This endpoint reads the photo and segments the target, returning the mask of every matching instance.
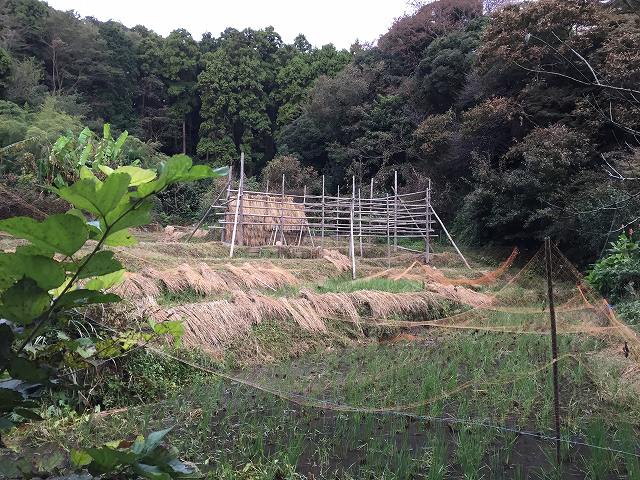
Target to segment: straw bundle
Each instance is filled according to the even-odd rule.
[[[242,195],[242,215],[239,219],[238,232],[242,240],[241,244],[249,246],[261,246],[273,244],[280,239],[280,228],[283,227],[286,244],[296,244],[300,234],[304,235],[308,226],[303,204],[295,203],[292,196],[285,196],[262,194],[251,193]],[[231,240],[237,202],[235,197],[229,204],[225,216],[225,234],[227,239]]]
[[[393,315],[413,315],[426,314],[429,309],[438,303],[437,295],[427,292],[399,294],[374,291],[359,291],[351,293],[331,293],[317,294],[305,289],[298,298],[272,297],[256,293],[234,292],[232,299],[209,302],[187,304],[154,311],[149,314],[157,321],[176,319],[183,319],[185,326],[185,344],[190,345],[199,345],[208,348],[219,348],[235,337],[249,331],[253,325],[259,324],[262,320],[289,320],[295,322],[304,330],[315,332],[323,332],[327,330],[325,320],[337,318],[347,319],[359,325],[363,315],[384,320]]]
[[[323,258],[331,263],[341,272],[347,271],[351,269],[351,260],[346,256],[336,250],[326,249],[321,249],[321,254],[322,258]]]

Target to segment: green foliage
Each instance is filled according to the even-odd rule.
[[[75,207],[67,213],[50,216],[40,222],[28,217],[14,217],[0,221],[0,230],[28,243],[17,248],[15,253],[0,253],[0,315],[3,319],[0,349],[0,375],[5,374],[0,384],[0,417],[3,429],[11,425],[11,413],[27,418],[35,418],[29,409],[35,405],[28,397],[55,377],[55,371],[67,367],[75,368],[93,358],[102,359],[125,352],[138,342],[149,341],[150,334],[118,334],[105,341],[83,336],[73,340],[64,331],[76,308],[119,301],[119,297],[104,291],[122,279],[123,268],[112,252],[102,249],[107,245],[127,245],[135,241],[127,229],[149,223],[153,197],[173,184],[214,177],[219,173],[206,166],[192,164],[192,160],[184,155],[176,155],[160,165],[157,172],[134,166],[121,166],[113,170],[104,163],[119,164],[127,136],[125,131],[115,142],[111,137],[109,127],[105,124],[103,140],[95,144],[89,143],[90,133],[86,128],[73,148],[65,148],[76,139],[63,136],[54,143],[56,154],[66,156],[68,163],[80,167],[80,180],[52,190]],[[178,341],[182,334],[181,326],[172,321],[161,325],[151,324],[153,335],[171,334]],[[36,337],[44,338],[43,342],[34,343]]]
[[[162,445],[163,439],[172,430],[168,429],[153,432],[146,438],[139,436],[132,442],[124,441],[116,441],[99,448],[91,448],[71,452],[72,461],[76,467],[86,467],[91,474],[98,475],[114,475],[137,476],[149,479],[178,479],[201,478],[198,469],[194,466],[186,464],[179,459],[177,449]]]
[[[638,295],[637,290],[640,280],[640,243],[623,232],[617,240],[611,243],[606,255],[593,266],[586,279],[604,295],[608,297],[613,303],[625,298],[637,299]],[[633,311],[632,304],[628,304],[625,310],[628,314]]]

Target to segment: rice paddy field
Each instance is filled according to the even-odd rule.
[[[198,239],[188,244],[161,233],[141,232],[139,245],[116,252],[130,272],[116,290],[127,302],[100,315],[116,330],[152,320],[183,319],[186,331],[179,349],[160,345],[138,350],[123,368],[130,376],[129,386],[110,385],[107,367],[99,412],[80,416],[51,408],[45,421],[22,427],[5,442],[35,459],[40,451],[59,451],[65,456],[71,449],[171,427],[169,439],[185,460],[195,463],[209,479],[249,479],[640,479],[638,428],[640,421],[640,345],[636,332],[623,324],[558,251],[553,254],[553,274],[558,325],[561,440],[561,464],[556,463],[551,346],[544,259],[540,252],[470,252],[471,271],[447,247],[437,245],[431,266],[423,266],[421,256],[401,249],[386,258],[387,244],[367,246],[357,263],[358,280],[351,280],[350,263],[341,245],[283,250],[240,248],[232,260],[223,244]],[[622,353],[626,341],[631,355]]]

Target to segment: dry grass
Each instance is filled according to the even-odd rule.
[[[341,272],[347,271],[351,269],[351,260],[345,255],[336,250],[330,249],[320,249],[320,254],[323,258],[331,263]]]
[[[327,332],[325,321],[332,319],[343,319],[358,324],[366,317],[383,321],[394,315],[402,316],[426,314],[429,309],[439,304],[442,300],[438,295],[428,292],[399,294],[376,291],[359,291],[351,293],[328,293],[318,294],[304,289],[299,297],[272,297],[253,292],[234,292],[232,299],[188,304],[165,308],[158,308],[150,314],[157,321],[182,319],[185,325],[185,335],[184,340],[187,345],[196,345],[208,349],[219,349],[238,336],[247,333],[253,326],[265,320],[284,321],[293,321],[306,331],[317,332]]]

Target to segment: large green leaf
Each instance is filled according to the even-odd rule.
[[[115,467],[121,465],[132,465],[136,460],[136,455],[129,451],[124,451],[106,447],[100,448],[89,448],[83,451],[93,459],[91,463],[87,466],[90,473],[97,474],[112,473]]]
[[[131,178],[130,174],[114,172],[113,174],[109,175],[102,185],[98,188],[97,193],[96,205],[100,210],[102,215],[105,216],[115,208],[120,202],[123,197],[127,192]]]
[[[151,211],[153,208],[154,203],[151,198],[147,198],[140,202],[133,210],[127,211],[132,208],[131,204],[124,205],[110,213],[107,217],[107,223],[111,225],[110,232],[114,233],[125,228],[141,226],[149,224],[151,221]]]
[[[125,173],[113,173],[107,177],[105,181],[101,183],[96,178],[83,178],[75,182],[73,185],[56,189],[59,196],[78,208],[99,216],[104,217],[120,203],[123,197],[127,192],[131,178],[129,174]]]
[[[58,252],[70,256],[79,250],[84,244],[88,237],[88,231],[82,220],[73,215],[63,214],[51,215],[41,223],[29,217],[14,217],[0,221],[0,230],[8,233],[16,237],[28,240],[36,246],[46,250]]]
[[[56,308],[71,308],[84,306],[92,304],[111,303],[118,303],[122,299],[114,294],[105,294],[97,291],[86,289],[79,289],[77,290],[70,291],[61,296],[56,304]]]
[[[47,370],[41,367],[35,362],[23,357],[16,356],[11,360],[8,371],[12,378],[18,379],[33,383],[41,383],[47,381],[49,378],[49,374]]]
[[[83,266],[79,271],[78,277],[80,279],[98,276],[109,274],[123,269],[122,264],[114,258],[114,252],[105,250],[102,250],[87,258],[81,260],[79,264]]]
[[[84,287],[89,290],[106,290],[119,283],[123,280],[125,271],[124,269],[118,271],[104,275],[96,277],[87,282]]]
[[[5,288],[12,285],[15,281],[23,277],[33,278],[41,289],[49,290],[59,286],[65,281],[65,274],[64,269],[60,263],[48,257],[37,255],[28,255],[0,253],[0,288]]]
[[[215,177],[220,173],[205,165],[192,166],[192,162],[191,158],[183,154],[179,155],[175,155],[160,165],[158,179],[154,181],[139,186],[137,192],[138,196],[145,196],[159,192],[167,186],[180,181],[190,181]]]
[[[0,298],[2,303],[0,306],[0,316],[7,319],[23,325],[29,323],[44,313],[49,307],[51,303],[51,299],[48,293],[37,285],[34,280],[26,278],[21,280],[13,286],[6,290]]]
[[[137,244],[137,239],[130,233],[128,229],[123,229],[109,235],[108,236],[105,242],[105,245],[110,246],[131,246]]]
[[[145,441],[143,452],[146,454],[148,454],[159,445],[164,438],[172,429],[172,427],[166,429],[158,431],[153,432],[149,434]]]
[[[156,178],[156,172],[152,170],[130,165],[118,167],[116,170],[104,165],[99,165],[98,168],[107,175],[114,173],[126,173],[130,175],[131,179],[129,185],[131,187],[140,185],[144,183],[148,183]]]

